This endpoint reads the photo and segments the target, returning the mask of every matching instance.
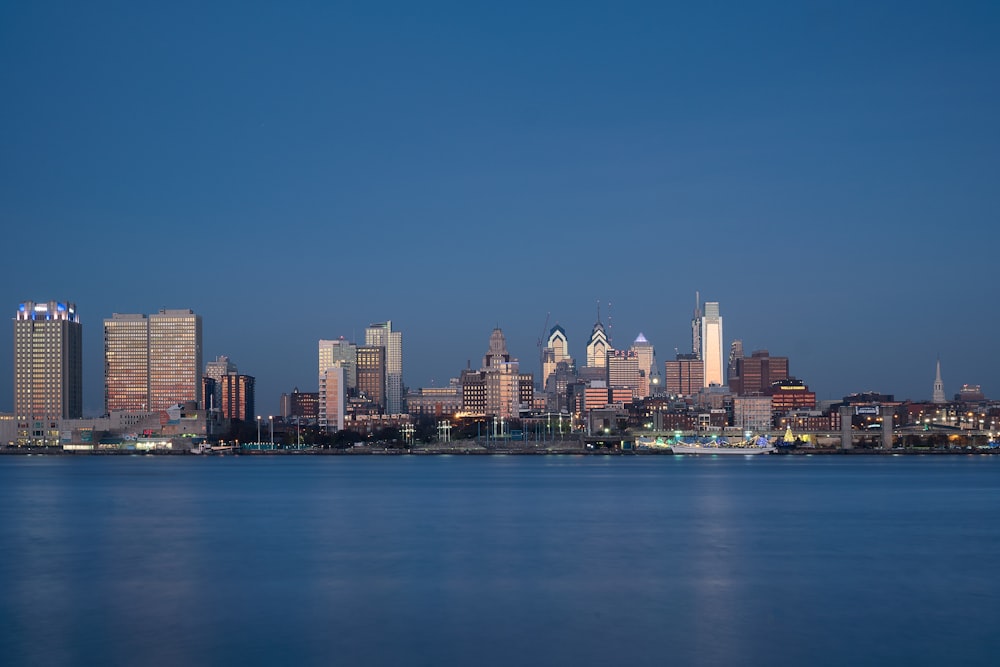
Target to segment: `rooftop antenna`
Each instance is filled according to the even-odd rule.
[[[612,303],[613,302],[609,301],[608,306],[608,315],[609,319],[608,326],[608,337],[607,335],[609,345],[611,345],[613,341],[613,333],[612,307]]]

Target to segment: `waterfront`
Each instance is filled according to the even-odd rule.
[[[991,664],[1000,644],[993,629],[1000,592],[991,562],[1000,549],[1000,460],[992,456],[872,457],[488,456],[382,457],[21,456],[0,458],[5,517],[0,527],[1,643],[5,664],[655,664]]]

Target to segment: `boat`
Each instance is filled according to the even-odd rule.
[[[671,450],[676,454],[692,454],[747,455],[770,454],[775,451],[775,446],[771,444],[767,438],[763,436],[754,440],[732,444],[724,440],[708,440],[697,442],[687,442],[679,441],[671,444]]]

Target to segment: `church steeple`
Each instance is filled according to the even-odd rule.
[[[942,380],[940,359],[938,358],[936,368],[936,376],[933,387],[933,391],[932,402],[936,404],[942,404],[947,403]]]

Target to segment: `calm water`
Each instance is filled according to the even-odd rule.
[[[698,459],[690,457],[7,457],[0,457],[0,664],[217,665],[502,665],[535,664],[617,665],[993,665],[1000,651],[1000,457],[751,457]]]

